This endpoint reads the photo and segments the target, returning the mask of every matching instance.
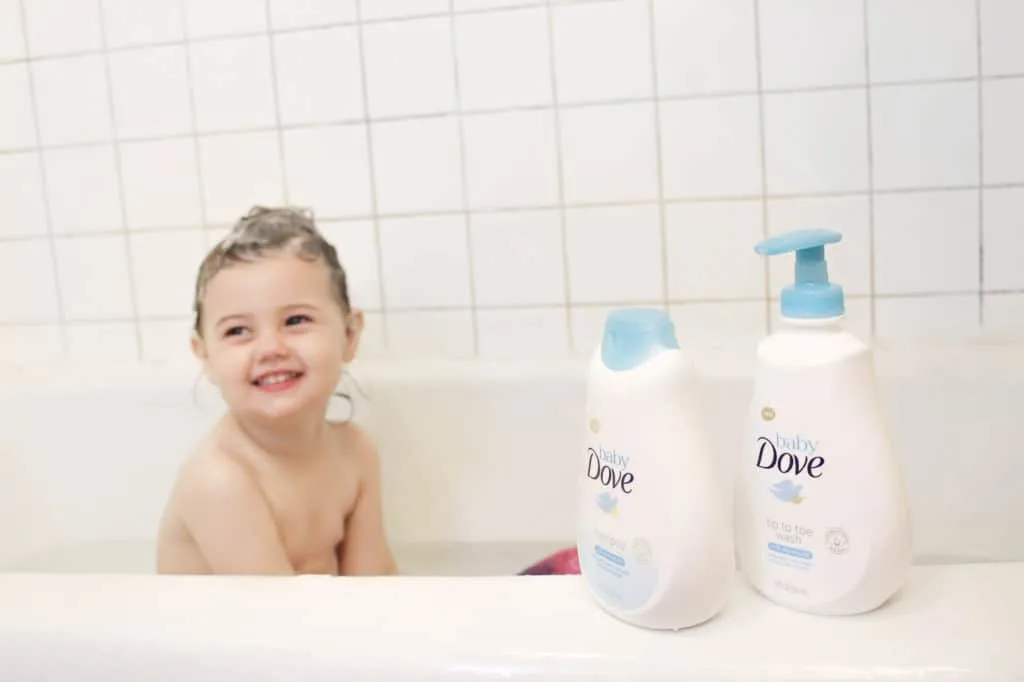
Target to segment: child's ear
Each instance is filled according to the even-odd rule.
[[[353,310],[348,315],[346,321],[346,344],[344,356],[344,362],[348,363],[352,361],[356,354],[365,324],[364,313],[360,310]]]
[[[209,370],[208,357],[205,341],[198,333],[193,332],[191,339],[191,348],[193,354],[201,363],[204,376],[212,383],[216,383],[212,377]]]

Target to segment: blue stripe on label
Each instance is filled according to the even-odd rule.
[[[625,562],[624,558],[605,549],[599,545],[595,545],[595,552],[603,558],[619,566],[624,566]]]
[[[777,553],[808,560],[812,559],[813,555],[811,551],[805,549],[801,549],[775,543],[769,543],[768,547],[772,551]]]

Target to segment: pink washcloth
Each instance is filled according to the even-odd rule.
[[[559,551],[535,563],[517,574],[519,575],[573,575],[580,574],[578,555],[575,547],[571,547]]]

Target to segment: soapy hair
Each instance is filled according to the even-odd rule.
[[[237,263],[252,262],[271,254],[288,253],[311,262],[321,262],[328,267],[332,294],[346,317],[351,310],[346,274],[341,265],[335,248],[316,227],[312,211],[288,207],[274,208],[255,206],[235,224],[229,234],[210,251],[200,265],[196,282],[193,306],[195,333],[201,336],[203,304],[208,284],[217,273]]]

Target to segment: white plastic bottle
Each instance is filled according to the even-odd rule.
[[[746,444],[740,457],[736,495],[736,540],[742,572],[749,583],[769,600],[793,609],[817,614],[844,615],[867,612],[881,606],[902,587],[912,558],[909,516],[899,463],[893,451],[877,389],[871,348],[842,327],[845,311],[843,288],[829,281],[824,245],[839,242],[842,235],[828,230],[800,230],[774,237],[756,245],[756,253],[769,256],[795,251],[795,283],[784,288],[781,297],[781,328],[761,341],[757,350],[757,363]]]
[[[606,321],[603,338],[591,359],[586,406],[585,442],[580,463],[580,502],[577,544],[581,573],[594,599],[607,612],[627,622],[646,628],[677,630],[707,621],[720,610],[736,574],[729,489],[707,434],[695,372],[691,359],[680,349],[671,320],[662,310],[643,308],[613,310]]]

